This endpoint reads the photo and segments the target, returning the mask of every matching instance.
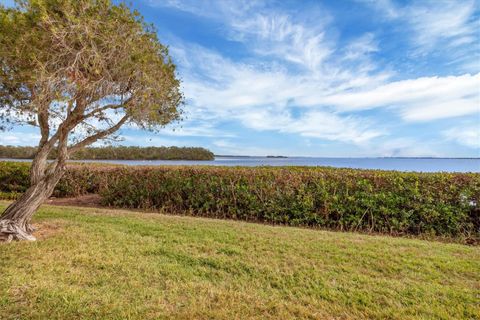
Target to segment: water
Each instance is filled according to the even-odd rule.
[[[213,161],[188,161],[166,160],[85,160],[82,162],[95,162],[130,165],[147,165],[151,166],[160,165],[202,165],[225,166],[324,166],[348,168],[373,169],[405,171],[430,172],[480,172],[480,158],[471,159],[439,158],[322,158],[300,157],[278,158],[254,157],[217,157]]]

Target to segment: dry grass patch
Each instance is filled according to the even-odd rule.
[[[44,221],[37,223],[33,225],[35,229],[34,235],[37,239],[38,240],[44,240],[54,236],[56,236],[62,233],[63,229],[63,226],[66,224],[62,221],[57,221],[53,220],[51,221]]]

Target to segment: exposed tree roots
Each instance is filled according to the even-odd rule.
[[[15,221],[6,219],[4,220],[0,220],[0,241],[5,242],[10,242],[16,240],[21,241],[19,240],[34,241],[37,239],[29,232],[33,231],[33,228],[27,228],[31,230],[27,231],[20,227]]]

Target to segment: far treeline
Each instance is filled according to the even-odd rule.
[[[143,147],[110,146],[106,147],[92,147],[81,149],[74,153],[70,158],[72,160],[214,160],[214,154],[210,151],[206,149],[198,147]],[[33,147],[0,146],[0,158],[19,159],[33,159],[37,148]],[[49,156],[50,160],[56,158],[55,149]]]

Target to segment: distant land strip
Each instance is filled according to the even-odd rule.
[[[85,148],[74,153],[70,158],[72,160],[214,160],[214,154],[210,151],[204,148],[198,147],[146,147],[108,146],[106,147],[93,147]],[[17,159],[33,159],[37,148],[30,146],[4,146],[0,145],[0,158]],[[48,156],[55,159],[55,151]]]

